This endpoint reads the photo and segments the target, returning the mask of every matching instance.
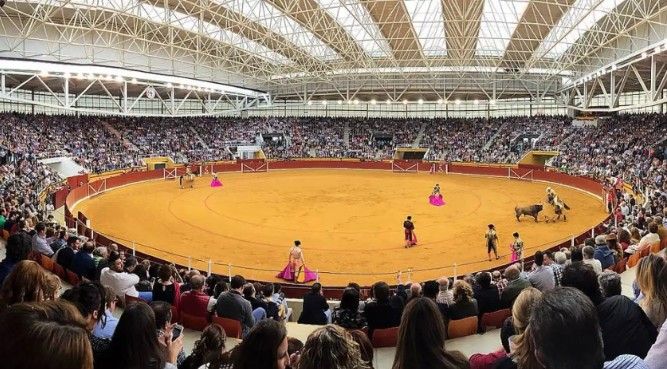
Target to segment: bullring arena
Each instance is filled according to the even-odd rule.
[[[667,369],[667,0],[0,0],[0,369]]]
[[[395,282],[399,271],[405,280],[437,278],[442,275],[460,275],[508,264],[513,231],[519,232],[526,245],[526,252],[552,247],[586,235],[607,217],[600,193],[585,191],[590,181],[547,173],[564,184],[508,177],[508,168],[461,167],[462,171],[481,174],[401,173],[371,168],[384,164],[367,165],[353,160],[341,165],[342,169],[311,169],[319,165],[335,167],[338,162],[310,162],[302,162],[302,169],[280,169],[280,163],[273,163],[266,173],[219,172],[223,188],[210,188],[210,174],[197,178],[193,188],[179,189],[177,180],[160,179],[129,185],[112,191],[106,179],[103,187],[106,191],[77,203],[72,211],[84,213],[93,231],[140,252],[185,266],[207,270],[210,259],[212,272],[230,275],[239,273],[253,279],[273,281],[287,260],[287,249],[294,239],[302,240],[307,266],[319,272],[319,280],[329,286],[345,286],[353,275],[356,282],[367,285],[382,279]],[[546,205],[536,224],[531,217],[524,217],[517,223],[513,207],[544,202],[546,186],[552,186],[572,207],[567,220],[547,224],[546,219],[555,217],[551,207]],[[500,260],[487,261],[484,235],[488,223],[493,223],[499,231]],[[410,214],[415,221],[418,246],[407,250],[403,246],[402,220]],[[428,202],[428,196],[435,182],[442,186],[446,204],[442,207],[433,207]],[[294,162],[286,166],[299,167]]]

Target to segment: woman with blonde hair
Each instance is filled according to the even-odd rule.
[[[534,354],[535,352],[529,330],[528,324],[533,306],[542,296],[542,292],[533,287],[528,287],[521,292],[515,301],[512,307],[512,317],[511,319],[515,334],[509,338],[510,344],[510,352],[508,357],[499,362],[496,368],[508,368],[537,369],[541,367]]]
[[[472,316],[477,316],[479,312],[477,301],[473,296],[473,291],[470,284],[462,280],[457,280],[453,286],[453,292],[454,304],[450,305],[448,312],[449,319],[461,319]]]
[[[410,301],[404,311],[399,329],[396,352],[392,369],[452,369],[469,368],[468,360],[463,354],[457,351],[446,351],[445,346],[445,326],[441,314],[434,301],[428,298],[420,297]]]
[[[667,267],[664,259],[654,254],[651,254],[641,259],[637,267],[636,281],[641,293],[639,304],[658,331],[667,317]]]
[[[34,261],[28,260],[23,260],[15,265],[11,272],[5,280],[0,291],[0,311],[16,303],[29,302],[37,302],[54,299],[60,288],[60,280],[55,276],[44,271],[42,267]]]
[[[298,369],[369,369],[370,365],[363,361],[359,345],[346,330],[334,325],[327,325],[316,330],[310,334],[303,348],[298,364]]]

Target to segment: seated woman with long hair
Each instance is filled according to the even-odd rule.
[[[172,333],[168,332],[158,339],[154,312],[150,306],[144,303],[135,303],[129,305],[122,314],[115,331],[106,357],[102,364],[106,369],[175,369],[178,354],[183,346],[183,335],[172,341]]]
[[[641,259],[637,267],[636,276],[636,281],[641,293],[639,304],[653,324],[659,330],[667,317],[667,264],[663,258],[654,254],[651,254]]]
[[[399,328],[397,346],[392,369],[458,369],[469,368],[468,360],[463,354],[457,351],[446,351],[445,346],[445,325],[441,314],[435,302],[428,298],[420,297],[412,300],[408,303],[403,314]]]
[[[0,291],[0,313],[7,307],[17,303],[28,302],[37,302],[49,300],[53,300],[58,293],[61,286],[59,278],[45,271],[40,265],[33,261],[29,260],[23,260],[16,264],[5,280]]]
[[[202,333],[200,339],[195,342],[192,352],[179,367],[181,369],[196,369],[204,365],[208,369],[219,369],[227,361],[223,356],[225,349],[226,334],[223,328],[219,325],[214,323],[206,327]]]
[[[509,338],[509,356],[499,360],[494,367],[500,369],[529,368],[540,368],[539,364],[534,355],[534,348],[530,340],[529,336],[524,334],[527,329],[531,311],[534,304],[542,295],[541,291],[533,287],[528,287],[519,294],[512,307],[512,314],[511,321],[514,331],[514,335]]]
[[[290,358],[288,352],[288,346],[287,331],[284,325],[271,319],[266,319],[260,321],[254,325],[247,335],[239,345],[235,347],[231,355],[233,363],[233,369],[286,369],[290,364]]]
[[[0,335],[4,340],[0,347],[0,366],[4,369],[38,368],[43,369],[93,369],[93,355],[85,321],[75,306],[65,301],[46,301],[42,302],[21,303],[12,305],[0,316]]]
[[[469,283],[462,280],[458,280],[454,283],[453,290],[454,304],[450,305],[448,312],[448,318],[454,320],[461,319],[472,316],[477,316],[479,313],[477,302],[475,298],[473,298],[473,290]]]
[[[366,326],[366,321],[359,311],[359,307],[360,293],[354,288],[349,287],[344,290],[339,307],[335,308],[332,314],[332,322],[337,325],[347,329],[361,329]]]
[[[310,334],[304,346],[298,365],[298,369],[370,369],[370,364],[363,359],[359,344],[353,338],[347,331],[340,327],[335,325],[327,325],[316,330]]]

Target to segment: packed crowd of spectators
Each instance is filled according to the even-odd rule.
[[[268,368],[371,368],[374,361],[370,338],[377,329],[398,327],[396,353],[393,368],[667,368],[667,264],[664,250],[639,259],[631,298],[622,295],[618,265],[658,244],[667,246],[667,161],[662,140],[667,136],[667,118],[662,115],[625,115],[600,121],[597,127],[574,127],[566,118],[552,117],[430,121],[410,120],[383,121],[352,119],[277,118],[241,120],[208,118],[183,121],[164,119],[132,119],[2,114],[0,129],[0,230],[8,236],[5,259],[0,264],[0,337],[12,337],[0,346],[2,368]],[[385,158],[394,147],[414,143],[421,136],[421,145],[430,148],[433,158],[455,161],[505,162],[515,160],[530,147],[561,150],[552,165],[571,173],[596,177],[604,181],[613,176],[618,192],[613,196],[612,217],[603,234],[572,247],[553,252],[536,252],[531,263],[517,263],[502,271],[476,273],[455,281],[449,278],[397,284],[375,283],[368,296],[353,282],[344,290],[339,306],[332,309],[322,293],[322,286],[316,282],[304,298],[299,323],[321,325],[304,344],[288,336],[284,324],[292,313],[278,284],[248,283],[241,275],[227,279],[136,258],[114,245],[102,246],[56,223],[39,193],[60,179],[37,159],[67,154],[91,170],[98,171],[135,165],[144,154],[168,155],[181,160],[210,160],[229,151],[227,146],[258,142],[263,133],[284,134],[285,142],[272,148],[278,157],[315,156]],[[512,315],[502,324],[498,351],[466,357],[444,347],[448,324],[473,316],[483,333],[482,316],[509,307]],[[175,322],[184,314],[204,319],[202,336],[191,353],[183,353],[183,339]],[[84,281],[60,294],[61,281],[29,259],[43,255]],[[243,341],[229,350],[225,331],[214,318],[238,320]],[[623,179],[644,196],[635,197],[617,185]],[[115,305],[125,306],[121,315]]]

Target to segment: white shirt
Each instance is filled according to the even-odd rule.
[[[601,262],[599,260],[595,259],[584,259],[583,262],[593,267],[593,268],[596,273],[597,274],[601,274],[602,272]]]
[[[101,270],[100,282],[103,286],[111,288],[117,296],[123,300],[126,294],[133,297],[138,297],[139,295],[135,287],[135,286],[140,280],[139,276],[124,272],[116,272],[107,267]]]

